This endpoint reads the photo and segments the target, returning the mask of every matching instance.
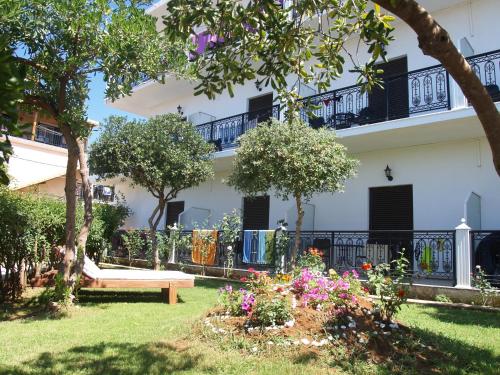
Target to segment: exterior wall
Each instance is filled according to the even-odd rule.
[[[64,175],[65,174],[67,159],[67,150],[63,148],[44,144],[19,138],[11,137],[14,152],[10,159],[8,166],[8,172],[11,177],[11,182],[10,187],[14,189],[22,188]]]
[[[56,198],[65,199],[65,193],[64,189],[65,185],[65,176],[61,176],[38,184],[21,189],[18,190],[24,192],[28,192],[50,196]],[[80,183],[81,181],[80,177],[77,174],[77,183]]]
[[[220,119],[248,111],[248,99],[273,91],[268,87],[264,87],[260,92],[255,86],[254,82],[248,82],[243,86],[236,86],[235,91],[235,97],[230,98],[227,92],[222,93],[214,100],[210,100],[203,95],[195,97],[192,93],[194,85],[190,86],[187,82],[171,79],[164,85],[152,82],[149,86],[139,87],[131,97],[121,99],[109,105],[134,112],[138,111],[143,115],[150,116],[170,112],[176,112],[178,104],[182,106],[184,114],[188,116],[198,112],[203,112]],[[500,2],[493,0],[477,0],[473,1],[446,1],[441,6],[431,1],[428,5],[432,14],[447,30],[458,47],[462,38],[466,38],[476,54],[495,50],[500,48],[500,40],[491,36],[500,34],[500,23],[496,22],[496,15],[500,10]],[[439,63],[434,59],[424,55],[418,47],[416,35],[407,25],[400,21],[395,21],[394,41],[387,48],[389,60],[407,55],[409,71],[435,65]],[[337,89],[355,84],[357,75],[349,72],[352,67],[350,59],[346,57],[346,64],[343,75],[332,84],[332,89]],[[369,58],[363,45],[358,49],[358,40],[351,40],[346,45],[346,49],[355,56],[361,63]],[[290,77],[290,84],[296,80]],[[454,104],[463,105],[463,101]],[[433,10],[438,7],[442,9]]]
[[[453,229],[464,215],[464,203],[471,192],[481,195],[481,220],[483,229],[500,228],[500,178],[496,175],[492,164],[490,150],[485,138],[481,138],[362,153],[354,156],[361,161],[358,176],[348,182],[344,193],[316,195],[310,202],[315,208],[315,230],[368,230],[369,201],[368,188],[373,187],[413,184],[414,229],[426,230],[435,229]],[[220,220],[224,214],[242,208],[242,196],[222,181],[230,171],[225,170],[216,173],[215,179],[196,188],[181,192],[176,200],[184,200],[186,209],[193,207],[211,209],[210,225]],[[116,190],[124,194],[127,204],[133,211],[133,216],[127,220],[126,227],[147,227],[147,219],[154,207],[155,201],[153,197],[141,188],[131,188],[127,184],[116,181]],[[272,196],[270,204],[270,227],[274,227],[279,219],[286,219],[286,213],[293,205],[292,201],[281,201]],[[383,170],[387,164],[392,168],[394,179],[391,183],[386,178]],[[294,223],[289,223],[292,230]]]

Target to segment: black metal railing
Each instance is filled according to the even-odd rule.
[[[476,272],[476,266],[480,266],[483,271],[486,275],[487,280],[493,285],[500,288],[500,230],[492,231],[481,230],[481,231],[470,231],[471,239],[471,272]]]
[[[36,129],[35,141],[55,146],[60,147],[66,148],[67,146],[63,136],[61,132],[54,130],[53,129],[43,125],[39,125]]]
[[[434,231],[425,231],[416,230],[412,231],[305,231],[301,233],[301,244],[297,255],[301,256],[306,250],[313,247],[323,251],[323,259],[327,267],[342,272],[356,269],[361,273],[361,267],[363,263],[368,262],[375,266],[382,263],[390,263],[403,253],[410,262],[408,270],[408,276],[414,279],[441,280],[452,282],[456,279],[455,268],[455,231],[451,230]],[[275,261],[262,264],[243,261],[244,246],[242,241],[243,233],[235,244],[230,244],[233,248],[231,252],[227,249],[227,244],[221,242],[221,232],[218,233],[216,247],[215,262],[210,266],[224,267],[230,264],[237,269],[246,269],[251,267],[272,272],[284,265],[289,265],[295,232],[290,230],[287,234],[289,239],[289,248],[284,258],[284,262],[276,257],[266,257]],[[183,231],[182,236],[190,238],[185,242],[176,246],[175,262],[185,264],[199,264],[193,258],[192,231]],[[147,255],[145,250],[142,254]]]
[[[320,249],[324,255],[324,261],[328,267],[341,272],[354,269],[361,271],[361,265],[366,262],[376,265],[382,263],[390,263],[403,253],[410,262],[408,274],[417,279],[430,279],[455,280],[455,232],[451,230],[435,231],[425,231],[413,230],[403,231],[307,231],[301,233],[301,245],[298,256],[309,248],[314,247]],[[294,236],[295,232],[289,232],[290,237]]]
[[[382,83],[382,87],[373,87],[371,92],[363,91],[362,85],[354,85],[299,99],[303,104],[300,114],[301,118],[315,128],[324,127],[335,129],[344,129],[356,125],[363,125],[390,120],[408,117],[414,114],[446,109],[450,109],[450,95],[448,74],[442,66],[435,66],[412,71],[405,74],[387,78]]]
[[[500,101],[500,50],[497,50],[469,57],[467,59],[473,70],[480,79],[492,98],[494,102]]]
[[[258,111],[248,112],[201,124],[196,126],[196,130],[201,134],[203,138],[209,142],[214,143],[218,151],[221,151],[225,149],[237,147],[237,138],[249,130],[256,127],[258,123],[265,121],[273,117],[275,118],[279,118],[280,108],[279,104],[274,106]]]

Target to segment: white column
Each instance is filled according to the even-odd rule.
[[[456,232],[456,249],[455,254],[456,276],[456,280],[457,282],[456,287],[467,288],[471,288],[471,251],[470,232],[471,228],[467,225],[465,220],[463,217],[460,225],[455,228]]]
[[[176,253],[176,245],[174,240],[172,246],[172,251],[169,255],[168,263],[175,263]],[[177,223],[173,223],[175,224],[170,228],[171,234],[169,235],[175,235],[175,234],[171,232],[176,231],[178,230],[177,225]]]

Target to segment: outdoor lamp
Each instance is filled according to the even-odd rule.
[[[385,173],[386,178],[387,176],[388,181],[392,181],[393,180],[393,176],[391,175],[392,171],[390,167],[387,165],[384,171]]]

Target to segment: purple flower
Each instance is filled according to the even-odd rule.
[[[357,279],[359,278],[359,273],[357,271],[353,269],[352,272],[353,277]]]

